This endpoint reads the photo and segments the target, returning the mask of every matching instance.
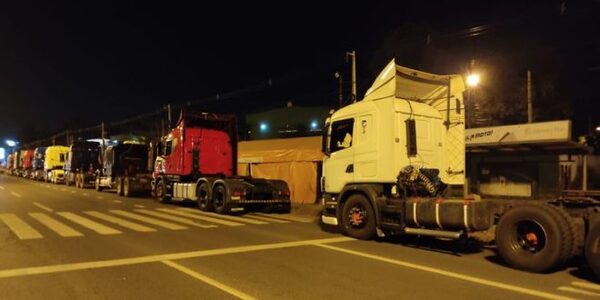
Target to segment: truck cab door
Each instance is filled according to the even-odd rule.
[[[330,133],[328,136],[328,141],[327,145],[328,153],[323,162],[323,177],[324,191],[330,193],[335,193],[340,192],[347,183],[353,182],[354,178],[354,160],[355,150],[353,146],[354,130],[354,118],[352,118],[335,121],[331,125]]]

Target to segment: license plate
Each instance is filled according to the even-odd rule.
[[[239,207],[235,208],[231,208],[231,211],[234,212],[240,211],[244,211],[244,208],[242,207]]]

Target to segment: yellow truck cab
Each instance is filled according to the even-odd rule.
[[[55,184],[59,183],[64,182],[64,171],[63,169],[65,162],[66,155],[69,150],[69,148],[65,146],[50,146],[46,148],[44,164],[45,178],[45,182],[51,182]]]

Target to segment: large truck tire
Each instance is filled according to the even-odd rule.
[[[130,197],[132,196],[131,187],[130,177],[125,177],[122,182],[122,193],[124,197]]]
[[[501,257],[513,268],[537,273],[546,272],[562,267],[566,261],[571,258],[574,247],[574,239],[572,227],[569,223],[570,219],[561,213],[559,208],[545,204],[543,205],[528,205],[515,207],[502,216],[496,228],[496,246]]]
[[[210,197],[210,188],[208,182],[203,182],[198,186],[197,191],[197,204],[200,210],[205,211],[211,211],[214,209],[212,200]]]
[[[343,206],[342,215],[342,223],[345,234],[356,239],[367,240],[371,239],[375,236],[376,230],[375,216],[373,208],[366,197],[361,194],[355,194],[350,196]]]
[[[587,262],[600,281],[600,218],[594,224],[592,224],[589,231],[585,248],[585,253]]]
[[[155,193],[157,201],[161,203],[168,203],[172,200],[171,199],[167,194],[167,179],[163,176],[157,183],[155,189]]]
[[[215,212],[219,214],[228,214],[230,210],[227,196],[227,192],[226,187],[221,184],[219,184],[214,187],[212,194],[213,207]]]
[[[116,191],[117,195],[122,196],[123,196],[123,179],[121,177],[117,177],[115,181]]]

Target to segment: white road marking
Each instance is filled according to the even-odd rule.
[[[243,226],[246,224],[219,219],[216,218],[203,216],[195,214],[177,210],[173,209],[157,209],[157,210],[169,213],[195,219],[201,220],[218,224],[228,226]]]
[[[145,206],[144,205],[140,205],[136,204],[135,206],[134,204],[134,207],[139,208],[145,208]]]
[[[96,198],[101,200],[104,199],[102,196],[97,196]]]
[[[33,206],[34,205],[49,212],[53,212],[53,210],[48,207],[41,204],[37,202],[33,202]]]
[[[90,195],[87,193],[83,193],[82,194],[84,197],[88,197]]]
[[[71,191],[71,193],[75,194],[77,192],[75,191]]]
[[[118,203],[122,203],[122,201],[118,200],[114,200],[111,202]]]
[[[281,219],[291,221],[309,223],[309,222],[313,222],[314,220],[307,218],[285,214],[269,214],[259,213],[255,213],[255,215],[272,218]]]
[[[66,191],[66,188],[61,188],[60,191]]]
[[[548,299],[557,300],[573,300],[573,298],[558,295],[551,293],[520,287],[491,280],[488,280],[472,276],[443,270],[437,268],[420,265],[412,263],[369,254],[324,244],[316,244],[316,246],[331,250],[366,258],[404,267],[421,271],[432,273],[443,276],[474,283],[506,290],[527,295]]]
[[[256,215],[252,214],[246,214],[248,215],[243,215],[239,217],[255,219],[260,220],[266,221],[274,223],[290,223],[290,221],[282,220],[274,218],[270,218]]]
[[[13,214],[0,214],[0,220],[6,224],[18,238],[22,240],[35,239],[39,239],[43,237],[39,232],[26,223],[21,219],[17,216]]]
[[[16,196],[14,197],[20,198],[23,196],[15,192],[11,192],[11,195]]]
[[[251,224],[268,224],[267,222],[249,219],[240,218],[236,216],[220,215],[217,214],[204,212],[196,209],[184,208],[180,208],[180,210],[182,210],[201,215],[209,217],[216,217],[236,222],[243,222]]]
[[[84,235],[79,232],[59,221],[54,219],[47,215],[43,213],[29,213],[30,216],[35,219],[39,222],[58,234],[63,237],[79,237]]]
[[[84,211],[84,213],[97,218],[132,230],[140,232],[155,232],[157,229],[152,228],[123,219],[95,211]]]
[[[208,277],[188,268],[169,260],[164,260],[162,263],[188,275],[205,283],[219,289],[236,297],[240,299],[249,300],[253,300],[257,298],[255,298],[238,290],[234,289],[234,288],[222,283]]]
[[[2,186],[0,186],[0,190],[4,190],[6,189]]]
[[[134,211],[141,213],[173,221],[192,226],[203,228],[214,228],[218,226],[213,225],[201,224],[188,219],[167,214],[158,212],[156,212],[144,209],[137,209]]]
[[[121,234],[122,232],[89,219],[70,212],[57,212],[57,214],[71,221],[89,229],[98,233],[99,234],[106,235]]]
[[[588,296],[600,296],[600,293],[592,292],[575,288],[567,286],[562,286],[558,288],[557,289],[557,290],[567,292]]]
[[[600,290],[600,285],[591,283],[578,281],[574,281],[573,283],[572,281],[572,285],[579,287],[595,290]]]
[[[11,269],[0,270],[0,278],[8,278],[44,274],[58,273],[72,271],[131,265],[164,261],[167,260],[175,260],[202,257],[231,254],[266,250],[283,249],[288,248],[341,242],[354,240],[347,237],[331,238],[285,242],[269,244],[250,245],[244,246],[226,248],[175,253],[136,257],[120,259],[97,261],[75,263]]]
[[[137,214],[132,213],[120,210],[112,210],[109,212],[123,216],[140,221],[172,230],[180,230],[187,229],[187,227],[157,219],[151,218]]]

